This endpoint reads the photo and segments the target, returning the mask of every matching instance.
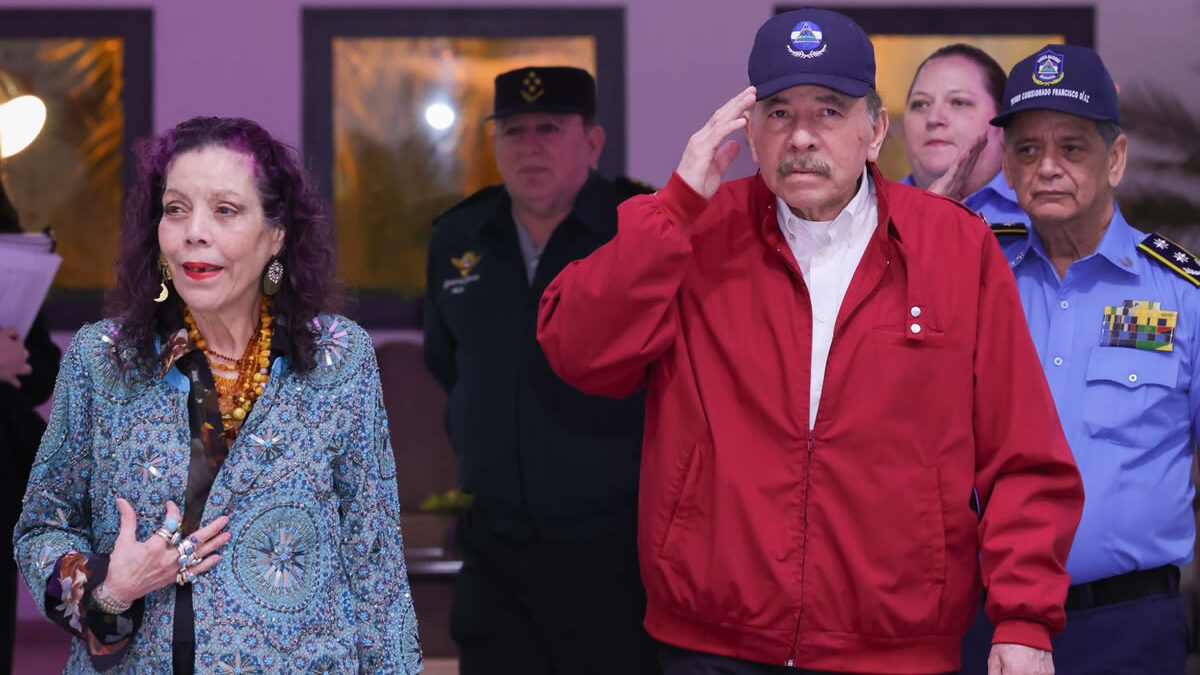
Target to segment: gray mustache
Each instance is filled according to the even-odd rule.
[[[815,173],[823,177],[828,178],[832,177],[832,168],[824,161],[815,157],[788,157],[781,160],[777,168],[777,174],[779,178],[784,178],[792,173],[807,172]]]

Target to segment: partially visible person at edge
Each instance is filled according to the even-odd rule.
[[[995,227],[1014,274],[1034,341],[1070,445],[1079,464],[1088,497],[1066,566],[1073,582],[1066,599],[1067,630],[1053,642],[1059,674],[1184,675],[1189,637],[1186,607],[1179,591],[1180,568],[1192,561],[1196,531],[1190,470],[1200,431],[1200,259],[1161,235],[1139,232],[1126,221],[1114,199],[1126,169],[1129,140],[1121,131],[1117,90],[1099,55],[1086,47],[1048,45],[1016,65],[1009,76],[1001,110],[992,123],[1004,129],[1004,171],[1031,220],[1031,227]],[[963,673],[984,673],[986,642],[966,646]]]
[[[759,29],[749,60],[750,86],[727,102],[692,136],[668,185],[655,195],[634,198],[620,206],[620,231],[611,243],[563,271],[542,298],[538,336],[556,373],[588,393],[624,397],[648,387],[638,543],[649,598],[646,627],[663,645],[660,655],[666,675],[801,673],[934,674],[958,670],[961,639],[978,611],[980,577],[987,587],[989,612],[998,620],[992,675],[1052,674],[1051,636],[1062,630],[1068,578],[1062,565],[1082,507],[1082,488],[1026,327],[1009,265],[985,223],[958,202],[883,179],[875,164],[890,119],[875,90],[874,47],[859,26],[836,12],[806,9],[774,16]],[[721,184],[738,146],[726,137],[744,128],[760,174]],[[978,490],[982,520],[973,507],[972,490]]]
[[[644,402],[641,393],[616,400],[582,394],[553,374],[535,337],[538,301],[547,285],[569,262],[586,257],[617,234],[616,205],[640,188],[626,181],[611,182],[595,172],[606,134],[596,122],[595,80],[584,70],[566,67],[524,67],[495,78],[494,151],[503,185],[483,189],[437,218],[429,251],[424,346],[426,367],[450,395],[445,423],[457,457],[460,486],[475,498],[459,532],[463,559],[451,617],[451,635],[458,645],[463,675],[657,673],[653,643],[642,628],[645,606],[636,553],[636,500]]]
[[[129,198],[109,319],[81,328],[64,359],[49,425],[36,459],[15,537],[16,558],[34,598],[47,616],[74,636],[65,672],[241,673],[260,672],[416,673],[423,667],[403,553],[388,427],[370,336],[346,318],[326,313],[335,298],[333,233],[296,153],[248,119],[195,118],[140,146],[140,177]]]
[[[911,173],[903,182],[961,201],[992,224],[1028,223],[1028,218],[1022,210],[1001,169],[1003,147],[1001,130],[989,124],[1000,107],[1006,76],[1001,66],[985,52],[971,45],[957,43],[940,48],[927,57],[919,67],[909,90],[903,122],[904,137]]]
[[[15,329],[4,327],[0,332],[0,462],[2,466],[0,482],[4,503],[0,510],[0,532],[11,532],[21,513],[21,500],[37,449],[46,425],[34,408],[49,398],[58,372],[60,351],[51,339],[40,313],[23,341]],[[4,550],[0,552],[0,675],[12,673],[17,607],[17,572],[10,538],[0,537]],[[18,214],[0,181],[0,233],[22,233]]]

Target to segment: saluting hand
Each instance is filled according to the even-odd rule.
[[[1051,652],[1023,645],[1004,643],[993,644],[988,661],[988,675],[1054,675],[1054,667]]]
[[[748,121],[747,113],[756,100],[755,88],[751,85],[727,102],[716,111],[703,127],[691,136],[675,172],[694,190],[708,199],[715,194],[729,168],[739,151],[737,141],[725,139],[735,131],[746,126]]]
[[[960,201],[964,200],[968,195],[963,193],[967,180],[988,141],[988,135],[984,131],[971,146],[965,149],[957,155],[950,166],[944,174],[929,185],[928,191]]]

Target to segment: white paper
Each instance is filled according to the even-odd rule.
[[[42,305],[62,260],[59,255],[49,252],[52,242],[51,238],[41,235],[0,235],[0,311],[0,328],[16,328],[24,341]]]

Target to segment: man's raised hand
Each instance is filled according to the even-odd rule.
[[[727,138],[734,132],[745,127],[748,122],[747,113],[756,101],[756,89],[751,85],[721,106],[710,118],[705,125],[691,136],[675,172],[694,190],[706,198],[711,198],[716,192],[739,150],[738,142]]]

